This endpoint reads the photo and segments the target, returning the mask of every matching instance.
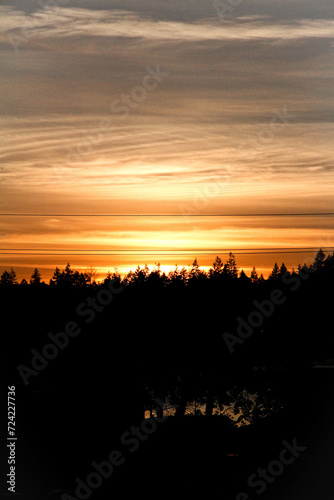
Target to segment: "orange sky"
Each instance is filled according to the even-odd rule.
[[[20,277],[25,277],[32,272],[32,267],[38,266],[47,281],[56,266],[64,267],[68,261],[74,268],[83,270],[91,266],[97,268],[100,280],[109,271],[113,271],[116,266],[122,274],[139,265],[147,264],[151,266],[160,261],[163,271],[177,264],[179,267],[191,265],[195,257],[203,268],[210,266],[217,254],[225,260],[230,250],[234,252],[239,266],[249,273],[254,264],[266,277],[276,261],[280,264],[284,262],[290,269],[305,262],[312,263],[317,248],[333,248],[333,231],[328,226],[332,218],[325,216],[300,216],[286,217],[278,216],[194,217],[180,216],[154,217],[150,216],[140,217],[16,217],[2,217],[1,232],[3,240],[1,255],[2,269],[13,266]]]
[[[140,0],[105,1],[59,2],[58,7],[36,6],[26,0],[15,0],[0,6],[0,95],[2,140],[0,146],[1,213],[51,214],[44,218],[0,216],[0,272],[13,266],[20,278],[29,276],[36,265],[47,280],[56,265],[64,267],[68,261],[76,268],[97,267],[101,275],[117,266],[123,272],[138,264],[189,265],[196,256],[201,266],[209,266],[217,254],[225,258],[224,252],[234,251],[239,265],[247,271],[254,265],[266,275],[277,260],[291,267],[314,257],[314,251],[307,249],[334,248],[333,217],[236,217],[236,214],[256,214],[334,212],[333,141],[333,81],[334,5],[326,0],[308,5],[301,1],[265,0],[241,3],[222,18],[211,1],[202,0],[147,3]],[[62,214],[117,214],[114,218],[58,217]],[[241,255],[241,250],[271,249],[279,253]],[[188,214],[208,215],[227,214],[235,217],[191,218]],[[125,214],[170,215],[175,217],[120,217]],[[279,249],[305,249],[303,253],[280,254]]]

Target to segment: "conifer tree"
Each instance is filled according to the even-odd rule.
[[[279,277],[279,268],[277,262],[275,262],[273,269],[268,279],[273,280],[277,280]]]
[[[37,270],[39,269],[35,268],[34,271],[31,276],[30,280],[30,284],[33,285],[39,285],[41,282],[41,273]]]
[[[256,270],[255,266],[254,266],[251,272],[251,274],[250,278],[252,283],[258,283],[259,279],[258,274]]]

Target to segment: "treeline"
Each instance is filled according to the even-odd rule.
[[[334,269],[334,253],[327,256],[320,248],[312,264],[298,265],[297,270],[293,268],[290,272],[283,262],[279,267],[276,261],[273,268],[266,280],[262,274],[258,275],[255,265],[249,276],[242,269],[240,272],[234,255],[231,251],[225,264],[218,255],[208,272],[201,269],[196,258],[189,269],[183,266],[180,270],[177,266],[167,274],[161,271],[159,262],[151,272],[147,264],[143,267],[138,266],[135,271],[131,271],[122,277],[116,268],[113,273],[109,272],[100,284],[96,281],[97,273],[94,267],[82,272],[72,269],[69,262],[62,271],[57,267],[48,284],[44,282],[40,271],[36,267],[30,278],[29,284],[25,278],[19,283],[14,269],[4,271],[0,279],[0,286],[28,285],[37,286],[45,286],[69,288],[79,288],[96,287],[107,284],[111,281],[130,286],[137,286],[164,287],[169,285],[180,288],[196,283],[202,283],[206,281],[226,283],[237,280],[254,284],[259,284],[269,281],[279,280],[283,277],[295,277],[315,271],[323,273]]]
[[[259,433],[269,425],[271,436],[277,436],[276,428],[286,423],[293,437],[299,422],[311,417],[317,405],[317,394],[326,388],[327,381],[322,378],[325,370],[312,370],[313,363],[334,358],[334,340],[331,328],[334,275],[334,253],[328,256],[320,249],[313,260],[292,270],[276,263],[267,279],[257,275],[256,269],[248,276],[238,268],[234,255],[230,254],[224,263],[218,256],[208,271],[204,272],[195,260],[192,266],[163,273],[158,265],[152,270],[140,267],[122,277],[116,270],[97,283],[94,268],[80,274],[68,265],[63,269],[56,269],[49,283],[43,283],[41,274],[35,268],[29,284],[18,284],[13,269],[1,276],[0,299],[4,317],[10,318],[10,328],[4,328],[1,337],[2,369],[9,386],[14,382],[23,389],[17,367],[22,364],[37,371],[29,379],[29,385],[20,395],[28,436],[43,436],[42,457],[62,456],[63,469],[72,470],[73,462],[78,468],[78,477],[92,459],[104,456],[119,445],[119,439],[126,429],[141,422],[146,411],[156,407],[155,399],[170,401],[176,408],[175,416],[158,436],[157,449],[171,449],[168,461],[155,460],[157,473],[175,461],[175,446],[182,442],[188,426],[201,434],[194,446],[179,452],[181,471],[185,461],[199,453],[207,460],[206,442],[220,440],[214,460],[224,469],[220,461],[222,436],[231,436],[231,427],[252,423],[255,446],[250,447],[250,464],[253,471],[254,454],[259,448]],[[115,293],[111,302],[102,290],[112,279],[127,284],[121,293]],[[69,322],[75,322],[81,331],[76,337],[66,339],[64,333]],[[184,422],[188,408],[193,408],[201,423]],[[45,357],[45,368],[36,370],[36,357]],[[57,357],[52,360],[53,346],[55,335],[59,340]],[[233,340],[233,353],[226,341],[226,332]],[[148,464],[141,454],[137,463]],[[96,428],[104,439],[96,440]],[[246,442],[241,446],[246,454],[248,446]],[[285,431],[278,444],[288,436]]]

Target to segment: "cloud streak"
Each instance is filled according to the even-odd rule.
[[[276,40],[287,41],[308,38],[334,38],[334,21],[330,19],[303,19],[287,22],[263,18],[237,18],[225,22],[221,22],[214,18],[191,22],[154,20],[140,15],[138,13],[120,10],[95,10],[79,8],[46,8],[30,14],[15,10],[7,6],[1,6],[0,11],[0,31],[4,40],[19,34],[28,40],[34,36],[43,38],[54,37],[89,37],[134,38],[149,41],[174,42],[187,41],[191,42],[202,41],[237,40]]]

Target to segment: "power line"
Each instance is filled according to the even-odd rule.
[[[66,257],[75,256],[96,256],[94,257],[103,256],[156,256],[158,253],[161,257],[168,256],[180,256],[178,257],[187,256],[209,255],[228,254],[228,251],[222,251],[218,250],[214,251],[194,251],[191,252],[187,251],[179,251],[163,253],[165,251],[157,252],[135,252],[131,253],[127,252],[93,253],[62,253],[54,252],[50,253],[40,252],[0,252],[0,255],[35,256],[68,256]],[[264,255],[287,254],[297,254],[315,252],[319,250],[312,249],[307,250],[278,251],[259,251],[239,252],[233,251],[232,253],[236,255]]]
[[[190,217],[290,217],[327,216],[334,217],[334,212],[311,212],[309,213],[256,213],[234,214],[36,214],[14,213],[0,213],[0,217],[8,217],[6,216],[15,217],[70,217],[181,217],[185,218]]]
[[[8,248],[0,249],[0,251],[6,251],[22,252],[26,251],[37,252],[53,252],[57,251],[64,252],[111,252],[118,251],[116,252],[142,253],[153,252],[151,253],[162,252],[181,252],[192,251],[196,252],[198,251],[205,252],[207,251],[228,253],[232,251],[232,253],[248,251],[252,252],[263,251],[273,252],[300,251],[315,251],[319,248],[313,247],[267,247],[263,248],[235,248],[231,250],[230,248],[212,248],[190,249],[192,248],[184,249],[119,249],[106,249],[108,248],[100,249],[97,248],[93,249],[73,249],[33,248]],[[334,247],[321,247],[323,251],[334,250]]]

